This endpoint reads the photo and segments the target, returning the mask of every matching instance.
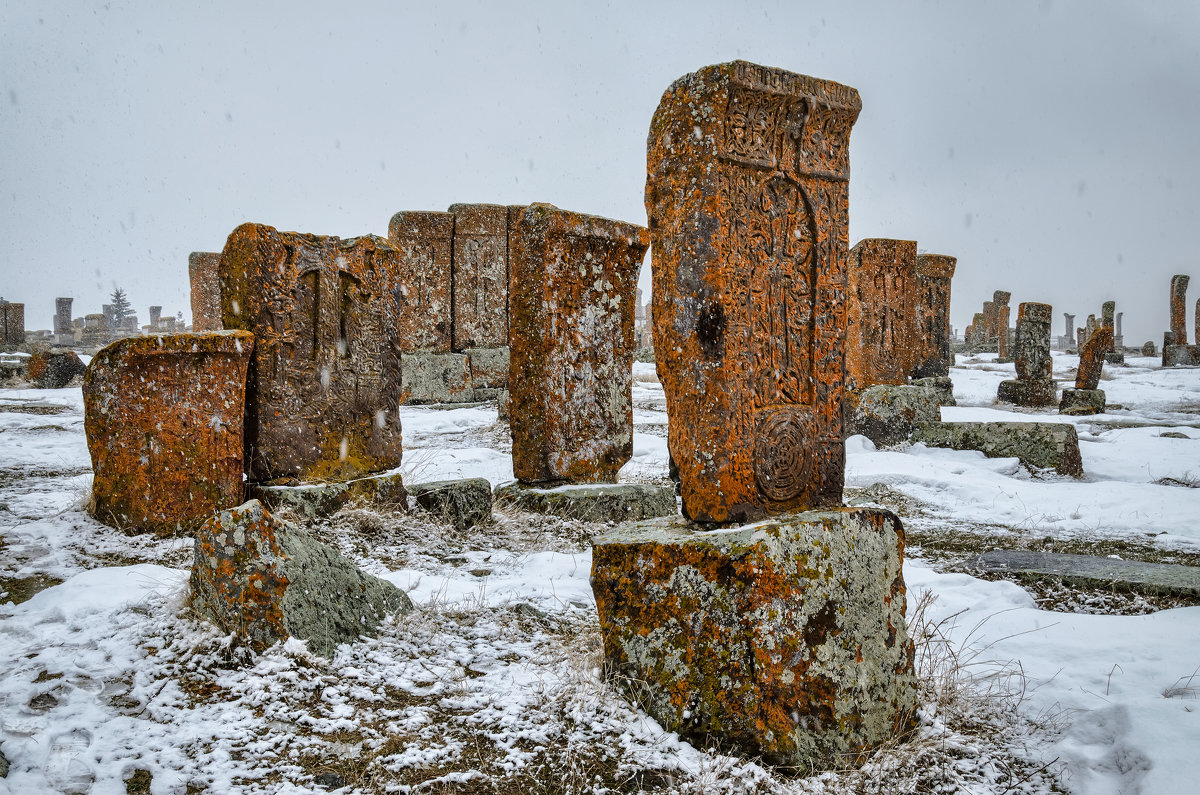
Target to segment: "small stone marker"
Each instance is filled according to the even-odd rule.
[[[1074,426],[1066,423],[1031,422],[938,422],[917,425],[911,438],[913,443],[923,443],[927,446],[980,451],[988,458],[1015,457],[1028,468],[1053,469],[1059,474],[1082,478],[1083,472],[1077,432]]]
[[[674,487],[648,484],[622,483],[618,484],[571,484],[555,487],[541,488],[510,484],[498,487],[495,492],[495,500],[498,505],[588,522],[627,522],[677,514]]]
[[[965,563],[968,568],[991,572],[1011,572],[1017,574],[1054,577],[1070,583],[1116,590],[1189,597],[1200,597],[1200,567],[1150,563],[1092,556],[1050,553],[1022,550],[991,550],[976,557]]]
[[[650,240],[646,229],[633,224],[561,210],[549,204],[531,204],[517,217],[511,237],[511,313],[510,420],[514,475],[524,483],[564,482],[575,483],[615,482],[618,471],[632,456],[632,418],[633,296],[641,263]]]
[[[223,326],[255,332],[256,342],[248,383],[246,437],[247,472],[251,481],[292,480],[348,480],[399,467],[403,451],[398,410],[402,392],[400,254],[382,238],[370,236],[349,239],[279,231],[266,225],[242,224],[230,234],[220,260]]]
[[[120,529],[155,532],[160,535],[186,534],[220,510],[243,502],[243,424],[246,378],[255,337],[239,331],[127,337],[109,344],[93,358],[85,373],[83,388],[87,440],[94,473],[89,513],[100,521]]]
[[[916,312],[917,332],[917,350],[916,363],[912,371],[912,378],[947,377],[954,360],[951,344],[952,337],[950,319],[951,281],[956,268],[956,257],[936,254],[918,254],[916,261],[916,277],[917,299]]]
[[[1017,379],[1004,380],[999,384],[998,396],[1000,400],[1022,406],[1035,407],[1053,405],[1056,398],[1056,387],[1052,375],[1052,359],[1050,349],[1050,339],[1052,315],[1052,305],[1041,303],[1026,302],[1019,304],[1015,348],[1015,360]]]
[[[448,212],[405,211],[396,213],[390,220],[388,239],[399,252],[401,260],[399,275],[403,308],[401,314],[401,343],[404,354],[432,353],[441,354],[450,353],[452,340],[452,262],[455,216]]]
[[[248,496],[261,502],[271,510],[287,507],[306,519],[315,519],[331,515],[352,501],[359,500],[394,511],[406,511],[408,496],[399,471],[384,473],[342,482],[305,484],[295,486],[250,484],[248,490]]]
[[[1190,279],[1189,275],[1177,274],[1172,277],[1170,287],[1170,329],[1174,336],[1174,345],[1186,345],[1188,341],[1187,337],[1186,314],[1186,293]],[[1200,344],[1200,338],[1196,341]]]
[[[190,298],[192,317],[192,328],[194,332],[221,330],[221,295],[219,273],[220,254],[211,252],[192,252],[189,256],[188,264],[189,268]]]
[[[849,250],[846,293],[847,297],[845,359],[847,389],[854,390],[872,386],[905,384],[920,355],[916,309],[918,303],[916,265],[918,244],[914,241],[883,239],[863,239]]]

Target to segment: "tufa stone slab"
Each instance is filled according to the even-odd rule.
[[[362,572],[330,546],[318,541],[300,528],[276,519],[255,499],[213,517],[196,531],[191,581],[193,609],[224,631],[235,634],[257,653],[292,636],[308,642],[309,651],[330,658],[338,645],[373,635],[386,615],[409,613],[413,607],[407,595],[392,584]]]
[[[418,505],[431,513],[446,519],[458,530],[462,531],[491,522],[493,498],[491,484],[484,478],[469,478],[465,479],[436,481],[411,485],[407,491]]]
[[[221,297],[219,271],[220,253],[206,252],[193,252],[189,254],[188,265],[190,289],[190,300],[192,316],[192,328],[194,332],[214,331],[222,329],[221,306]]]
[[[33,352],[26,367],[26,377],[35,387],[43,389],[59,389],[67,387],[75,377],[84,374],[85,366],[74,351],[63,348],[53,348],[46,350]]]
[[[855,402],[848,432],[854,434],[863,434],[878,446],[887,446],[897,444],[908,439],[917,423],[938,422],[941,418],[939,393],[935,390],[920,386],[904,385],[881,385],[864,389],[850,394]]]
[[[1186,313],[1186,294],[1190,279],[1190,275],[1178,274],[1172,276],[1170,284],[1170,300],[1169,309],[1170,329],[1174,336],[1174,345],[1186,345],[1188,341],[1187,336]]]
[[[677,511],[675,487],[644,484],[565,485],[553,488],[538,488],[515,483],[498,487],[495,492],[496,504],[510,506],[523,510],[591,522],[623,522],[675,515]]]
[[[1057,473],[1074,477],[1082,477],[1083,471],[1075,426],[1064,423],[1035,422],[939,422],[917,424],[910,441],[933,447],[943,447],[961,450],[978,450],[988,457],[1017,457],[1027,468],[1054,469]]]
[[[905,626],[906,591],[902,574],[903,528],[895,514],[873,508],[787,514],[751,525],[707,532],[679,518],[629,523],[594,539],[592,579],[604,644],[606,676],[669,731],[703,741],[714,738],[728,750],[807,770],[843,767],[911,725],[917,704],[912,645]]]
[[[476,347],[496,347],[508,344],[508,297],[509,283],[508,260],[508,230],[509,208],[502,204],[453,204],[448,210],[455,218],[452,265],[453,315],[453,349],[459,351]]]
[[[471,402],[475,399],[471,386],[468,355],[458,353],[420,353],[402,355],[402,402],[406,404],[451,403]]]
[[[952,338],[950,320],[951,281],[956,268],[956,257],[936,254],[918,254],[916,261],[916,288],[917,362],[912,371],[913,378],[946,377],[954,361],[951,346]]]
[[[1110,588],[1117,590],[1191,597],[1200,597],[1200,568],[1190,566],[1150,563],[1081,555],[1050,553],[1022,550],[992,550],[967,561],[967,567],[990,572],[1011,572],[1017,574],[1054,577],[1069,583]]]
[[[401,263],[399,275],[403,307],[401,315],[402,349],[405,354],[424,353],[450,353],[452,340],[452,260],[455,216],[447,212],[403,211],[395,214],[389,222],[388,240],[399,252]]]
[[[1077,372],[1075,386],[1079,390],[1097,390],[1102,373],[1105,351],[1112,346],[1112,329],[1105,327],[1099,327],[1085,341],[1079,350],[1080,362]]]
[[[846,293],[847,299],[845,356],[847,389],[859,389],[877,385],[905,385],[921,354],[916,312],[918,298],[916,265],[918,244],[914,241],[885,239],[863,239],[849,250]]]
[[[933,377],[915,378],[910,381],[910,385],[931,389],[936,393],[939,406],[956,406],[957,403],[953,393],[953,381],[947,376],[937,376]]]
[[[305,484],[296,486],[251,484],[248,489],[250,497],[258,500],[271,509],[289,508],[307,519],[315,519],[330,515],[354,500],[361,500],[374,505],[402,511],[407,508],[407,494],[400,472],[389,472],[344,482]]]
[[[95,355],[85,372],[83,387],[85,427],[94,476],[88,512],[101,522],[123,530],[148,531],[161,535],[186,534],[217,512],[243,502],[245,385],[255,337],[241,330],[132,337],[114,341]]]
[[[1072,389],[1068,388],[1063,390],[1059,407],[1059,413],[1066,415],[1087,415],[1105,412],[1106,407],[1106,395],[1104,391],[1099,389]]]

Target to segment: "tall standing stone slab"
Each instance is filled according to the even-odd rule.
[[[508,344],[508,228],[509,208],[503,205],[481,204],[454,204],[448,210],[454,216],[453,261],[453,348],[457,351],[477,347],[496,347]]]
[[[917,358],[911,377],[920,378],[948,376],[950,367],[954,362],[951,344],[952,337],[950,319],[951,282],[956,268],[956,257],[936,254],[919,254],[916,259],[916,279],[917,297],[916,312],[917,334]]]
[[[56,302],[56,309],[54,321],[54,333],[57,335],[66,335],[73,334],[72,308],[73,298],[65,297],[55,298]]]
[[[1112,347],[1113,329],[1107,326],[1100,326],[1079,350],[1080,362],[1077,372],[1074,389],[1064,389],[1059,407],[1060,414],[1091,414],[1103,412],[1106,406],[1106,397],[1104,392],[1098,388],[1106,353]]]
[[[109,344],[94,357],[85,372],[83,387],[86,435],[94,473],[89,512],[99,520],[116,528],[154,532],[163,535],[189,532],[218,511],[240,504],[243,498],[243,426],[246,378],[254,343],[253,334],[237,331],[128,337]]]
[[[247,388],[246,444],[247,468],[251,481],[348,480],[399,466],[403,449],[398,408],[402,393],[400,255],[382,238],[371,236],[347,239],[275,230],[266,225],[244,224],[229,235],[220,263],[223,326],[253,331],[257,340]]]
[[[631,375],[633,351],[634,289],[649,240],[648,231],[637,225],[561,210],[549,204],[532,204],[521,213],[513,227],[509,390],[514,475],[524,483],[563,481],[578,483],[615,482],[618,470],[632,455]]]
[[[19,345],[25,343],[25,331],[24,304],[0,300],[0,344],[7,345]]]
[[[452,345],[452,268],[455,222],[455,216],[448,212],[405,211],[396,213],[390,220],[388,236],[390,243],[400,252],[401,262],[400,277],[403,308],[401,323],[401,340],[404,353],[449,353]]]
[[[1002,381],[999,387],[999,398],[1004,401],[1025,406],[1045,406],[1055,403],[1056,390],[1052,375],[1052,363],[1050,347],[1052,308],[1049,304],[1026,302],[1019,304],[1014,356],[1017,379]]]
[[[1065,324],[1062,347],[1073,347],[1076,343],[1074,332],[1074,323],[1075,315],[1067,313],[1063,313]]]
[[[685,516],[705,522],[742,521],[799,508],[841,504],[844,465],[842,418],[848,229],[849,133],[862,105],[856,90],[836,83],[742,62],[707,67],[678,80],[665,92],[652,121],[648,144],[647,208],[653,242],[654,349],[670,415],[669,448],[679,471]]]
[[[916,275],[917,245],[915,241],[884,239],[864,239],[849,250],[846,278],[847,301],[845,355],[847,389],[860,389],[875,385],[896,385],[906,383],[920,352],[915,311],[918,301]]]
[[[221,254],[214,252],[190,252],[188,262],[193,332],[221,330],[221,306],[220,285],[218,269]]]
[[[1010,314],[1009,301],[1011,297],[1010,291],[994,291],[992,305],[993,303],[992,331],[996,339],[998,361],[1009,361],[1009,339],[1008,335]]]
[[[1170,330],[1175,335],[1174,344],[1181,345],[1187,345],[1186,310],[1186,294],[1190,278],[1189,276],[1180,274],[1172,276],[1170,288]]]

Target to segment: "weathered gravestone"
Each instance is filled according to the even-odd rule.
[[[1148,341],[1142,345],[1141,352],[1142,356],[1147,357],[1152,357],[1157,355],[1157,349],[1155,345],[1152,341]]]
[[[56,299],[56,309],[54,321],[54,331],[55,335],[73,335],[72,308],[73,298],[65,297],[60,297]]]
[[[605,647],[606,673],[667,729],[806,770],[844,764],[910,724],[915,702],[911,643],[904,628],[901,525],[887,511],[842,509],[845,295],[849,131],[861,108],[857,91],[839,84],[742,62],[704,68],[675,82],[664,95],[650,127],[646,200],[653,244],[655,350],[670,413],[669,446],[680,476],[685,516],[705,522],[743,521],[816,506],[839,509],[794,513],[719,533],[676,517],[626,524],[594,541],[592,579]]]
[[[251,330],[257,338],[247,385],[246,427],[247,469],[250,481],[287,481],[348,480],[399,466],[402,454],[401,426],[398,411],[401,394],[401,296],[399,253],[381,237],[369,236],[349,239],[279,231],[266,225],[244,224],[230,234],[219,263],[223,327]]]
[[[1073,347],[1076,343],[1074,332],[1074,323],[1075,315],[1064,312],[1065,326],[1061,346],[1059,347],[1066,348]]]
[[[127,337],[112,343],[96,354],[86,370],[83,387],[87,440],[94,473],[89,513],[102,522],[120,529],[155,532],[160,535],[187,534],[217,511],[240,504],[243,499],[243,429],[246,377],[254,342],[253,334],[239,331]]]
[[[1103,390],[1098,389],[1107,350],[1112,346],[1112,329],[1101,325],[1080,349],[1079,353],[1080,359],[1074,389],[1064,389],[1059,408],[1060,413],[1076,415],[1102,413],[1106,406],[1106,396]]]
[[[954,361],[951,346],[950,306],[951,290],[951,281],[956,269],[956,257],[936,254],[918,254],[916,261],[916,278],[917,296],[916,311],[917,333],[917,351],[916,362],[912,372],[913,378],[946,377]]]
[[[1187,345],[1186,312],[1186,293],[1190,279],[1188,275],[1177,274],[1172,277],[1170,287],[1170,303],[1169,307],[1170,329],[1174,336],[1174,345]]]
[[[1011,361],[1009,349],[1009,329],[1010,309],[1008,303],[1011,297],[1011,292],[998,290],[994,292],[992,304],[992,319],[991,334],[995,336],[997,348],[997,362],[1003,362]]]
[[[508,344],[508,246],[509,206],[488,204],[454,204],[448,210],[454,217],[453,250],[453,345],[455,351],[478,347],[494,347]]]
[[[1002,381],[999,386],[998,395],[1000,400],[1018,405],[1034,407],[1052,405],[1056,397],[1056,387],[1052,377],[1052,360],[1050,350],[1050,340],[1052,313],[1051,304],[1024,302],[1019,305],[1016,334],[1015,359],[1017,378]]]
[[[70,349],[54,347],[47,350],[36,350],[30,358],[26,370],[26,378],[38,388],[45,389],[59,389],[67,387],[75,377],[84,374],[85,367],[77,354]]]
[[[1101,325],[1108,328],[1111,332],[1112,339],[1108,349],[1104,354],[1105,361],[1112,364],[1124,364],[1124,353],[1116,349],[1118,332],[1117,327],[1117,314],[1115,310],[1115,300],[1102,303]]]
[[[221,302],[219,272],[220,253],[210,252],[190,252],[188,260],[192,322],[193,332],[221,330]]]
[[[917,243],[913,241],[885,239],[863,239],[850,249],[846,271],[846,334],[845,353],[846,387],[852,390],[877,385],[904,385],[918,360],[919,342],[915,311],[918,302],[916,276]]]
[[[455,216],[448,212],[405,211],[396,213],[390,220],[388,239],[400,254],[401,266],[398,272],[403,305],[401,316],[401,343],[404,354],[442,354],[450,352],[452,340],[452,261]]]
[[[25,341],[24,304],[0,300],[0,345],[22,345]]]

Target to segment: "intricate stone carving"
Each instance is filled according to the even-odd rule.
[[[916,276],[917,243],[913,241],[882,239],[864,239],[849,250],[847,272],[846,385],[848,389],[858,389],[873,385],[903,385],[918,362],[919,350],[916,310],[918,302]]]
[[[1171,280],[1170,301],[1170,328],[1175,336],[1175,345],[1187,345],[1186,312],[1186,293],[1190,279],[1189,275],[1174,275]]]
[[[915,378],[947,376],[954,361],[951,346],[952,335],[950,321],[951,281],[956,268],[956,257],[936,254],[919,254],[916,259],[916,361],[911,374]]]
[[[452,261],[455,224],[455,215],[445,212],[406,211],[395,213],[389,224],[388,240],[401,254],[400,280],[403,302],[401,339],[404,353],[449,353],[452,345]]]
[[[448,209],[454,215],[453,258],[453,347],[456,351],[476,347],[493,347],[506,345],[508,338],[507,308],[508,304],[508,230],[509,208],[502,205],[480,204],[455,204]]]

